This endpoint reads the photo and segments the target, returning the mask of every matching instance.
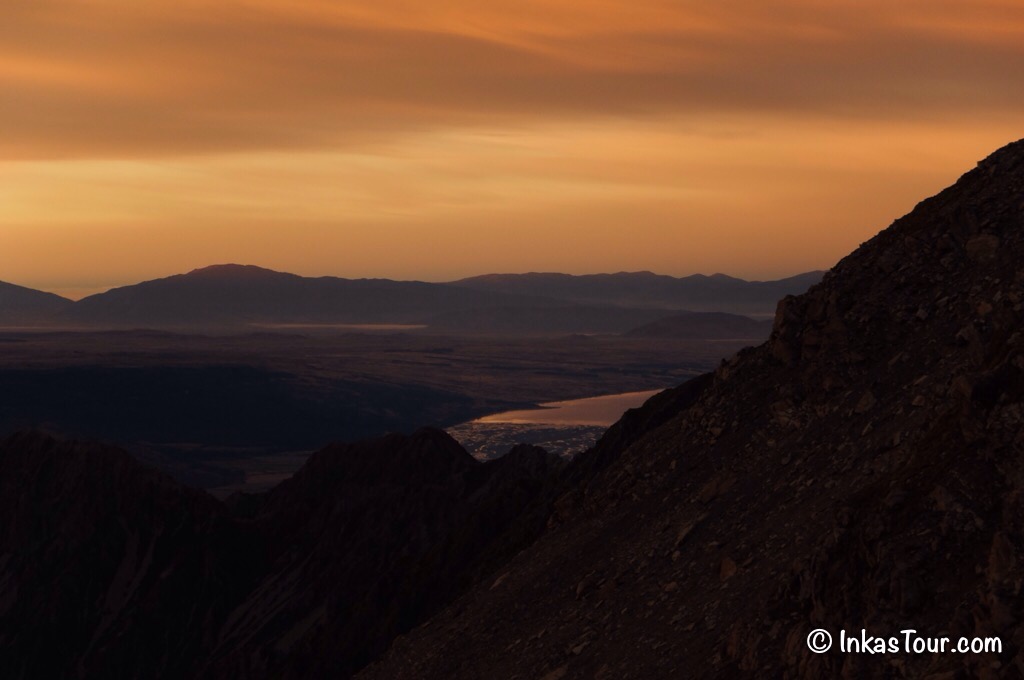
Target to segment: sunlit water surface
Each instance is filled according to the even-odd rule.
[[[662,390],[651,390],[540,404],[538,408],[510,411],[490,415],[449,428],[448,432],[479,460],[493,459],[505,454],[516,444],[527,443],[543,447],[550,452],[566,457],[570,457],[592,446],[610,425],[615,424],[626,410],[637,407]]]

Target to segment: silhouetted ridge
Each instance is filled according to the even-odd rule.
[[[256,677],[344,677],[382,653],[392,637],[414,626],[533,539],[514,530],[517,517],[552,484],[560,462],[542,451],[519,452],[505,463],[478,463],[444,432],[424,428],[409,436],[396,434],[378,439],[328,447],[314,454],[300,472],[266,495],[253,515],[276,557],[270,573],[238,608],[223,631],[226,647],[208,673],[212,677],[239,677],[258,658]]]
[[[124,451],[98,445],[59,441],[35,432],[11,436],[0,443],[0,675],[6,678],[60,678],[83,677],[164,678],[188,677],[197,657],[212,649],[217,631],[210,624],[226,615],[229,601],[239,598],[253,582],[259,556],[246,532],[231,524],[220,505],[203,493],[186,489],[161,474],[143,467]]]
[[[422,428],[411,435],[393,434],[352,444],[335,444],[313,454],[298,473],[271,492],[271,496],[286,494],[289,488],[311,484],[325,485],[342,484],[364,485],[378,483],[425,484],[445,481],[479,463],[444,431],[432,428]]]
[[[316,453],[295,477],[265,495],[235,495],[226,506],[140,465],[124,451],[96,444],[62,442],[37,433],[18,434],[0,443],[0,674],[5,678],[239,678],[346,677],[384,651],[393,637],[413,627],[528,544],[536,535],[521,532],[516,520],[552,486],[562,463],[542,450],[524,446],[497,463],[478,463],[441,430],[428,430],[330,447]]]
[[[618,678],[1019,677],[1024,664],[1024,438],[1024,314],[1024,141],[994,153],[950,188],[925,201],[844,260],[807,293],[781,302],[770,343],[743,351],[703,381],[658,428],[632,438],[577,490],[557,501],[557,521],[543,537],[504,567],[502,583],[479,585],[425,626],[396,641],[384,660],[361,673],[361,678]],[[999,654],[811,654],[804,641],[817,628],[889,637],[911,628],[926,636],[1000,637],[1004,646]]]

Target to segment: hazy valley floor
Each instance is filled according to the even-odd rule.
[[[264,333],[245,335],[207,336],[144,331],[128,332],[31,333],[0,332],[0,433],[32,428],[119,443],[141,459],[187,483],[227,494],[235,490],[266,490],[295,471],[312,451],[330,441],[348,441],[394,432],[409,432],[420,426],[449,427],[488,414],[554,401],[656,388],[676,384],[709,369],[747,342],[628,338],[617,336],[569,336],[557,338],[467,338],[401,333]],[[593,442],[600,429],[587,429],[582,448]],[[512,443],[523,440],[507,432]]]

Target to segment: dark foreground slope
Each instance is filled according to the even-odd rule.
[[[274,560],[256,588],[233,610],[220,633],[221,642],[202,676],[213,678],[345,678],[380,655],[394,637],[425,619],[498,563],[503,563],[531,539],[509,530],[526,508],[552,484],[561,461],[540,449],[521,446],[494,463],[479,463],[443,432],[424,429],[413,436],[393,435],[355,445],[332,446],[314,455],[297,475],[263,497],[244,498]]]
[[[924,203],[845,259],[811,292],[780,304],[770,343],[743,352],[709,378],[687,406],[559,500],[547,534],[440,615],[396,642],[383,661],[363,671],[362,678],[714,678],[933,677],[1022,677],[1024,670],[1024,366],[1022,327],[1024,287],[1024,141],[998,151],[949,189]],[[930,636],[1000,636],[1002,654],[810,654],[804,641],[815,628],[887,636],[909,628]]]
[[[266,495],[232,497],[227,506],[147,469],[117,449],[60,441],[38,434],[21,434],[0,442],[0,678],[188,678],[345,677],[382,652],[394,636],[414,626],[533,539],[522,531],[521,513],[550,489],[561,462],[538,449],[521,447],[495,463],[478,463],[441,431],[424,431],[320,450],[294,478]]]
[[[168,678],[187,677],[197,657],[216,643],[218,622],[255,582],[262,564],[254,535],[230,520],[223,507],[204,493],[186,489],[164,476],[141,466],[125,452],[96,445],[59,442],[39,434],[20,434],[0,442],[0,678]]]

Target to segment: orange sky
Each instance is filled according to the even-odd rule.
[[[692,0],[377,0],[366,2],[314,0],[6,0],[0,25],[0,279],[72,295],[221,262],[247,262],[300,273],[441,280],[490,271],[561,270],[575,273],[647,269],[674,274],[721,271],[750,278],[770,278],[828,266],[996,148],[1024,135],[1024,3],[1019,0],[727,0],[711,3]]]

